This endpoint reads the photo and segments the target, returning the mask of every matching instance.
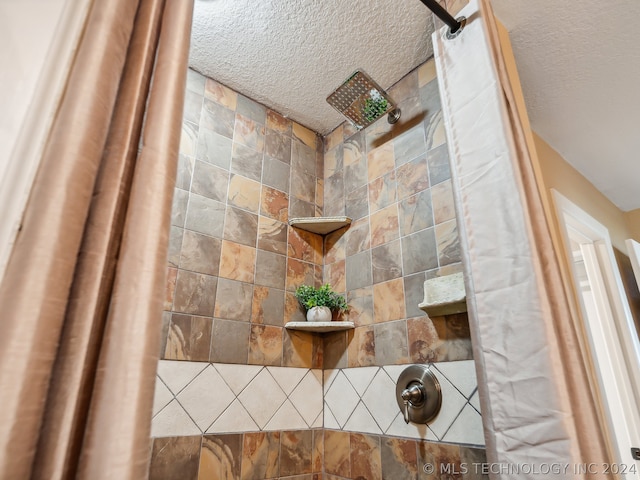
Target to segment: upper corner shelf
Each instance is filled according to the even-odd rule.
[[[344,216],[337,216],[335,217],[307,217],[293,218],[288,221],[290,226],[302,229],[316,234],[325,235],[346,226],[350,225],[352,220],[351,218]]]

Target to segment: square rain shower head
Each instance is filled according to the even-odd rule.
[[[343,115],[359,130],[370,125],[389,112],[389,123],[395,123],[399,118],[400,112],[395,103],[381,87],[362,70],[356,70],[346,81],[327,97],[327,102],[335,109]]]

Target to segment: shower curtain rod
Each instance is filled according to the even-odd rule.
[[[428,8],[441,20],[450,28],[450,34],[454,34],[458,32],[463,26],[463,22],[457,20],[444,8],[435,0],[419,0]]]

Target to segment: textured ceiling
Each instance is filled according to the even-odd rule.
[[[363,68],[386,89],[431,55],[431,13],[417,0],[323,0],[260,0],[196,0],[190,64],[193,68],[323,134],[328,133],[344,119],[326,103],[325,98],[357,68]],[[634,19],[640,18],[640,0],[583,0],[577,3],[548,0],[493,0],[496,14],[510,32],[533,129],[620,208],[625,211],[640,207],[640,31],[633,24]]]
[[[432,55],[431,35],[433,26],[431,12],[417,0],[352,0],[348,2],[337,0],[288,0],[284,1],[218,0],[197,0],[195,6],[190,65],[198,71],[258,101],[322,134],[328,133],[344,120],[324,99],[358,68],[362,68],[384,88],[388,88]]]

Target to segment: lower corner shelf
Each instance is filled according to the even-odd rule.
[[[289,322],[285,324],[285,328],[292,330],[299,330],[322,333],[325,332],[330,332],[346,330],[355,328],[354,322],[346,321],[313,322],[312,322],[303,321],[299,322]]]

